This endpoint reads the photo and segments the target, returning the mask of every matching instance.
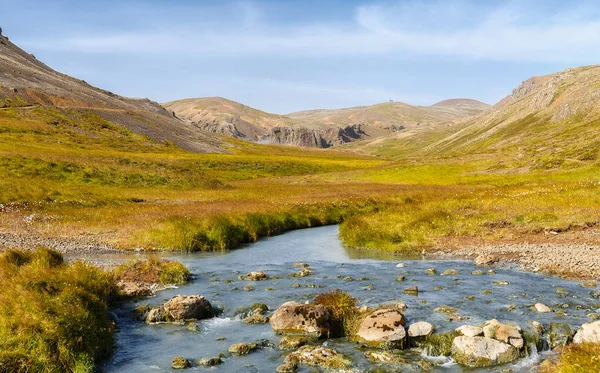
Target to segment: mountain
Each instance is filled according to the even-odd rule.
[[[220,151],[221,142],[214,136],[200,130],[196,127],[176,118],[156,102],[146,99],[139,99],[124,97],[92,86],[83,81],[58,72],[49,67],[11,42],[8,37],[0,35],[0,108],[15,107],[40,107],[57,108],[61,110],[91,111],[105,120],[120,126],[158,142],[171,142],[186,150],[196,152],[211,152]]]
[[[525,81],[490,109],[474,116],[455,121],[446,125],[419,131],[409,129],[371,142],[364,142],[350,146],[354,150],[363,153],[403,157],[446,156],[468,156],[493,159],[498,168],[513,166],[543,168],[566,167],[600,159],[600,65],[565,69],[557,73],[531,78]]]
[[[176,116],[185,120],[201,129],[251,141],[265,143],[289,144],[324,148],[363,139],[374,138],[404,129],[419,126],[430,126],[476,114],[488,108],[486,104],[473,100],[463,99],[451,100],[431,106],[414,106],[403,103],[390,102],[370,106],[336,109],[307,110],[283,115],[267,113],[224,98],[212,97],[208,98],[195,98],[179,100],[162,104],[166,108],[174,112]]]

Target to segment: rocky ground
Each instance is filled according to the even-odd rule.
[[[581,244],[566,244],[544,243],[526,244],[508,244],[461,247],[437,251],[430,255],[447,259],[459,257],[474,259],[479,256],[494,256],[502,262],[518,264],[525,270],[537,272],[542,271],[548,273],[576,279],[600,279],[600,246]]]

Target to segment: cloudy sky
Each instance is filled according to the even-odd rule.
[[[527,77],[563,70],[567,67],[600,63],[600,3],[596,1],[429,1],[403,0],[385,1],[323,0],[283,1],[270,0],[228,1],[223,0],[151,1],[0,0],[0,26],[11,40],[57,70],[123,95],[149,98],[162,102],[188,97],[222,96],[271,112],[284,113],[302,109],[343,107],[370,104],[391,100],[423,105],[454,97],[469,97],[494,104]]]

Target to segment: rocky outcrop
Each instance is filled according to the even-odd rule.
[[[396,309],[388,308],[376,310],[363,319],[356,334],[357,339],[362,342],[373,347],[388,349],[403,348],[406,342],[406,332],[404,328],[405,320],[404,315]]]
[[[595,321],[597,322],[587,323],[583,324],[579,330],[578,330],[573,339],[573,342],[577,344],[587,342],[596,343],[600,343],[600,321]]]
[[[198,295],[185,296],[177,295],[162,305],[152,309],[146,314],[146,322],[150,323],[169,322],[182,322],[186,320],[196,319],[199,320],[213,317],[215,313],[209,301],[204,296]]]
[[[302,304],[295,302],[287,302],[280,306],[270,318],[270,323],[275,332],[280,334],[303,335],[309,335],[317,337],[327,337],[331,334],[332,322],[332,316],[325,306],[319,305]]]
[[[485,367],[508,363],[516,360],[519,356],[519,350],[512,345],[487,337],[475,337],[459,336],[454,339],[451,349],[453,358],[460,364],[471,367]]]

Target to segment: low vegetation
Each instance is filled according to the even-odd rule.
[[[354,334],[356,326],[360,319],[360,312],[357,307],[358,300],[349,294],[338,289],[318,294],[314,299],[313,304],[325,306],[329,311],[333,317],[335,324],[332,329],[334,335],[343,336],[350,336]]]
[[[35,252],[10,250],[0,255],[0,372],[93,372],[96,361],[109,355],[113,348],[113,325],[108,316],[108,303],[117,292],[113,276],[93,266],[80,262],[66,264],[59,253],[48,249],[39,249]]]
[[[123,264],[115,269],[114,272],[120,281],[154,284],[171,285],[178,285],[187,283],[191,278],[191,274],[185,265],[176,261],[164,260],[154,257],[144,260],[137,260]]]
[[[562,349],[560,358],[556,364],[543,364],[541,371],[543,373],[575,373],[600,372],[600,344],[588,343],[583,343],[581,344],[572,344]]]

